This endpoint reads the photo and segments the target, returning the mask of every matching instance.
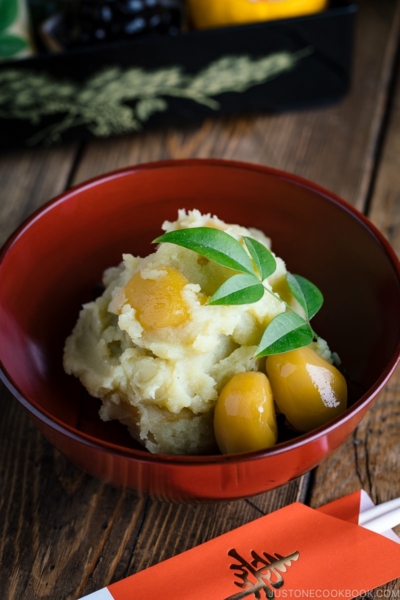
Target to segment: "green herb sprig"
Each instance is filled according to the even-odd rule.
[[[208,227],[197,227],[171,231],[155,239],[153,243],[171,243],[193,251],[214,262],[237,272],[224,282],[208,301],[208,305],[238,305],[256,303],[268,292],[281,301],[283,300],[264,284],[268,278],[276,271],[276,262],[274,256],[263,244],[252,238],[243,235],[244,246],[232,236],[221,230]],[[305,318],[299,315],[286,303],[287,311],[276,316],[266,328],[256,351],[256,358],[290,351],[308,345],[317,337],[310,325],[310,320],[319,310],[323,303],[323,295],[315,285],[301,276],[287,273],[287,283],[293,295],[304,311]]]

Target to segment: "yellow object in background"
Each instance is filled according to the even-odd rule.
[[[194,27],[201,29],[208,28],[218,27],[293,17],[315,13],[324,10],[328,4],[328,0],[186,0]]]

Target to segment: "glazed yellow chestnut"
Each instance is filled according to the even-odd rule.
[[[146,279],[142,278],[140,271],[135,274],[125,286],[125,295],[128,302],[135,310],[139,321],[145,330],[152,330],[168,326],[175,327],[186,321],[189,316],[187,306],[182,296],[183,287],[189,282],[178,270],[172,267],[166,266],[161,268],[166,274],[156,279]]]
[[[328,422],[343,412],[347,405],[347,385],[344,377],[334,366],[320,356],[311,347],[304,347],[286,353],[269,356],[266,361],[266,370],[273,392],[275,403],[291,425],[296,429],[303,432],[308,432]]]
[[[225,454],[257,450],[269,447],[275,444],[277,440],[277,425],[271,387],[265,374],[258,372],[245,372],[234,375],[221,391],[216,405],[214,419],[214,431],[218,446],[221,452]]]

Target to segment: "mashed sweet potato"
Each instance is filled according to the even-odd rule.
[[[117,419],[127,426],[132,436],[151,452],[170,454],[201,454],[215,452],[216,444],[213,429],[213,409],[220,391],[233,375],[240,372],[257,370],[261,367],[254,354],[263,332],[270,321],[285,309],[285,303],[267,293],[257,303],[235,306],[209,306],[206,301],[226,279],[232,275],[232,271],[179,246],[163,243],[145,259],[125,254],[121,265],[105,270],[103,282],[106,289],[100,298],[83,306],[76,325],[65,346],[64,367],[67,373],[77,376],[90,393],[101,400],[100,417],[104,420]],[[176,222],[164,222],[163,231],[192,227],[217,227],[234,236],[247,235],[270,247],[270,241],[261,231],[227,224],[209,214],[203,215],[197,210],[190,211],[180,210]],[[267,281],[273,290],[281,291],[286,272],[284,261],[276,256],[277,269]],[[150,290],[165,290],[164,281],[171,284],[159,302],[155,302]],[[330,352],[324,341],[319,339],[318,352],[329,359]],[[168,299],[175,309],[168,311]]]

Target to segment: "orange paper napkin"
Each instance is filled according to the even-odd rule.
[[[360,513],[374,505],[367,494],[362,490],[315,510],[299,503],[292,504],[118,582],[85,597],[85,600],[149,600],[156,597],[166,600],[226,600],[288,598],[353,598],[400,576],[400,539],[391,531],[383,535],[371,532],[357,525]]]

